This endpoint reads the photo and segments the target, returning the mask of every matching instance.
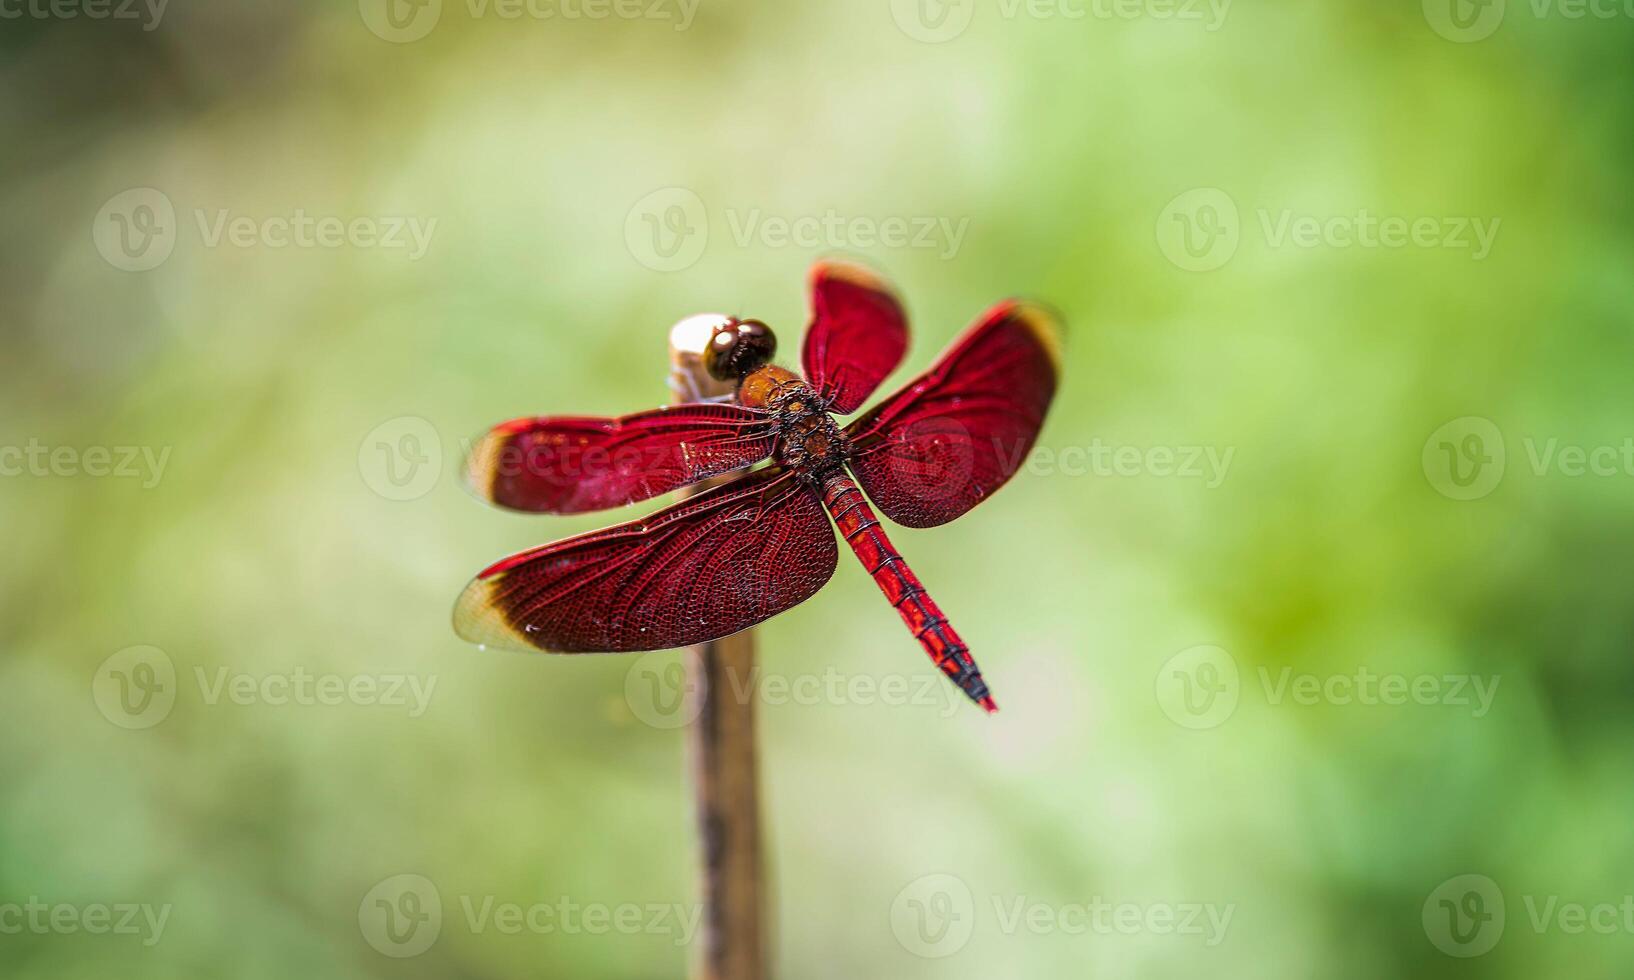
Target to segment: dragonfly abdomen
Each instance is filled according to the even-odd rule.
[[[859,488],[844,471],[833,471],[823,482],[823,500],[838,530],[938,668],[970,698],[989,712],[998,710],[969,650],[887,536]]]

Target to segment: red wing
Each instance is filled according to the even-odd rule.
[[[858,481],[879,509],[895,522],[910,527],[930,527],[954,520],[1005,483],[1027,459],[1056,388],[1059,369],[1059,324],[1053,315],[1037,307],[1007,301],[993,308],[953,344],[928,371],[845,429],[854,449],[850,465]]]
[[[743,630],[807,599],[829,580],[836,564],[836,543],[818,493],[791,471],[769,467],[681,501],[646,518],[550,544],[507,558],[481,573],[463,592],[454,611],[455,632],[471,642],[502,648],[570,653],[634,651],[671,648],[705,641]]]
[[[487,433],[472,453],[467,464],[468,481],[480,496],[502,506],[521,511],[572,514],[620,506],[656,496],[767,458],[776,444],[773,423],[766,413],[733,405],[698,403],[660,409],[614,418],[584,417],[521,418],[501,424]]]
[[[846,415],[856,410],[900,362],[907,346],[907,326],[903,309],[886,284],[869,270],[854,264],[828,261],[814,265],[810,278],[813,318],[803,340],[802,364],[808,382],[829,401],[829,412]]]

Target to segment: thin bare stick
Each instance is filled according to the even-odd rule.
[[[704,914],[703,947],[694,965],[697,980],[760,980],[767,976],[764,923],[764,902],[754,702],[754,629],[689,648],[689,685],[697,711],[689,733],[695,801],[701,847]],[[702,315],[679,322],[670,332],[671,386],[677,403],[730,394],[733,386],[709,377],[699,358],[721,316]]]

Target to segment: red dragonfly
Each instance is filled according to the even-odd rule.
[[[636,520],[521,552],[484,569],[464,590],[454,610],[454,629],[465,639],[485,646],[560,653],[648,651],[701,643],[748,628],[813,596],[833,574],[838,556],[832,522],[934,662],[967,696],[991,713],[997,707],[966,645],[886,536],[868,501],[898,524],[919,529],[944,524],[963,514],[1008,481],[1031,450],[1058,383],[1059,321],[1039,306],[1006,300],[987,311],[922,375],[843,428],[832,416],[852,414],[899,363],[909,343],[904,309],[883,280],[850,263],[821,262],[810,275],[813,314],[800,355],[805,377],[772,363],[777,343],[770,328],[759,320],[719,317],[702,358],[711,377],[737,385],[733,395],[613,418],[553,416],[515,419],[489,431],[469,459],[468,475],[477,492],[497,505],[528,512],[574,514],[630,504],[770,459],[771,463]]]

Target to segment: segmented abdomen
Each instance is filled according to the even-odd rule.
[[[844,471],[835,471],[824,480],[823,500],[840,533],[935,663],[967,696],[990,712],[998,710],[968,649],[903,559],[892,545],[860,490]]]

